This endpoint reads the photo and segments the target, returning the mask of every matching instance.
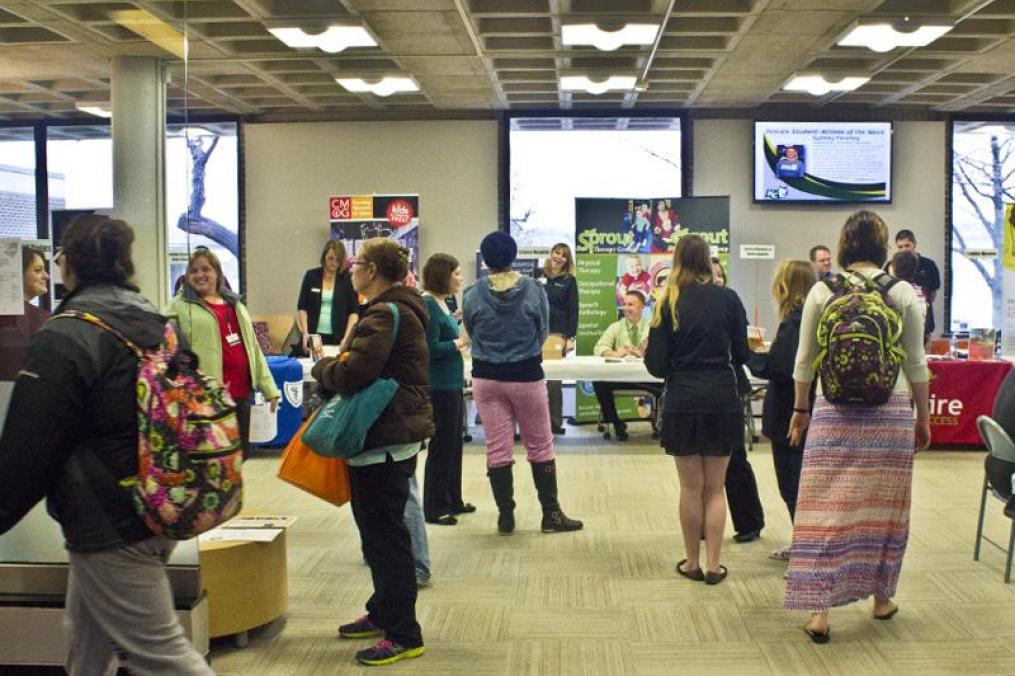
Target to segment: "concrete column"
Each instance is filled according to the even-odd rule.
[[[133,255],[136,271],[135,280],[144,295],[160,308],[169,300],[166,223],[165,218],[165,161],[166,107],[164,66],[160,59],[152,57],[117,56],[112,59],[111,75],[114,216],[124,220],[132,226],[135,232]]]

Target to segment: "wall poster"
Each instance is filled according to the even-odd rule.
[[[364,241],[376,237],[385,237],[393,239],[410,251],[409,276],[406,283],[413,287],[418,276],[419,240],[419,194],[374,194],[333,196],[329,198],[330,238],[342,240],[350,257],[354,257]]]
[[[695,234],[705,238],[728,272],[730,244],[729,197],[696,197],[692,198],[579,198],[575,200],[576,228],[575,232],[577,279],[580,297],[577,348],[578,355],[591,355],[596,342],[609,325],[620,318],[624,295],[630,290],[640,291],[647,299],[646,316],[650,314],[663,290],[672,265],[673,248],[681,236]],[[577,419],[587,421],[598,418],[598,406],[590,382],[579,382],[576,392]],[[632,397],[632,401],[617,401],[619,414],[624,417],[645,417],[645,402]]]

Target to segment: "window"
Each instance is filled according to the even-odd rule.
[[[1015,122],[977,121],[954,121],[952,127],[951,285],[950,329],[957,330],[964,325],[969,328],[1000,328],[1002,313],[1002,270],[1005,223],[1005,203],[1015,202]]]
[[[30,127],[0,127],[0,238],[34,239],[38,236],[36,204],[35,152],[34,129]]]
[[[113,179],[111,131],[109,125],[79,125],[75,126],[47,126],[47,157],[50,212],[56,209],[109,209],[113,207]]]
[[[682,190],[681,127],[679,118],[634,117],[628,118],[600,117],[588,118],[518,117],[510,119],[509,136],[510,158],[510,231],[521,247],[549,247],[558,241],[573,242],[575,229],[574,198],[580,197],[679,197]]]
[[[241,293],[239,232],[238,151],[237,123],[233,122],[216,122],[167,125],[166,156],[166,203],[167,243],[169,255],[170,293],[178,277],[185,272],[188,252],[199,246],[206,246],[218,256],[230,286],[237,293]]]

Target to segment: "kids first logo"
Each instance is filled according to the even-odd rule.
[[[362,222],[369,221],[384,222],[394,229],[403,228],[418,223],[419,213],[419,195],[382,195],[339,195],[328,197],[329,222]]]
[[[408,200],[402,199],[396,199],[388,204],[386,211],[386,218],[394,227],[404,227],[410,224],[415,215],[413,206]]]

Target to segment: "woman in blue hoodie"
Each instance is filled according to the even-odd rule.
[[[506,536],[514,531],[513,475],[514,425],[518,423],[543,512],[542,532],[578,531],[584,524],[566,517],[558,503],[553,438],[551,433],[547,394],[542,367],[542,345],[548,334],[549,312],[547,296],[535,281],[510,269],[517,252],[517,245],[507,232],[493,232],[482,240],[480,252],[491,274],[466,289],[463,302],[463,321],[472,341],[473,396],[482,419],[486,438],[488,475],[499,512],[498,531]]]

